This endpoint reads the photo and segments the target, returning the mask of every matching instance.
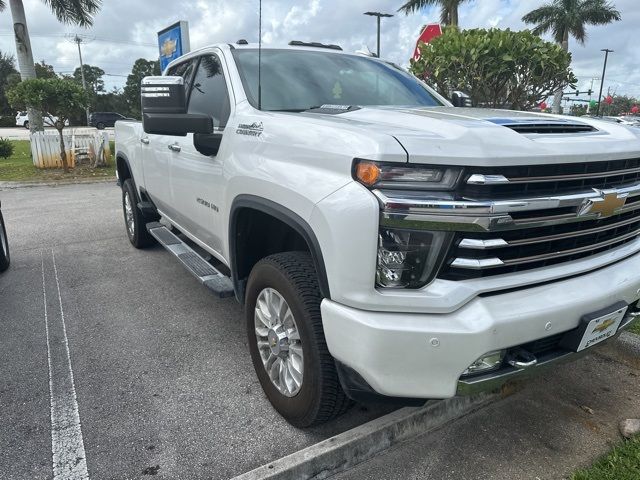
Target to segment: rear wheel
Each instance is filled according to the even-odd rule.
[[[97,128],[97,129],[101,130],[105,129],[105,124],[102,122],[98,122],[96,126]]]
[[[8,243],[5,226],[2,214],[0,211],[0,272],[4,271],[9,267],[10,261],[10,257]]]
[[[122,189],[122,199],[125,224],[128,237],[132,245],[137,248],[143,248],[155,243],[155,239],[150,235],[146,229],[146,221],[138,205],[136,190],[132,180],[128,179],[124,181]]]
[[[274,407],[288,422],[297,427],[308,427],[325,422],[344,412],[352,404],[341,388],[333,359],[328,351],[324,335],[320,311],[320,303],[322,299],[312,258],[308,252],[287,252],[269,256],[256,264],[249,277],[246,296],[246,317],[247,331],[252,361],[263,390]]]
[[[29,121],[25,121],[23,125],[25,127],[23,128],[29,129],[30,127]]]

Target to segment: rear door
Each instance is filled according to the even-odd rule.
[[[177,210],[175,219],[183,228],[216,252],[220,252],[222,247],[220,212],[223,208],[222,202],[223,161],[225,145],[224,135],[219,153],[209,156],[199,153],[194,146],[192,133],[184,137],[175,137],[171,140],[175,143],[174,151],[170,153],[172,201]],[[200,57],[189,97],[188,113],[208,114],[214,118],[214,129],[218,132],[224,131],[231,112],[230,88],[221,55],[207,54]]]
[[[158,209],[164,214],[173,219],[179,214],[173,201],[170,180],[170,161],[175,153],[171,149],[179,137],[163,135],[147,134],[143,132],[141,138],[143,157],[145,182],[148,194]],[[189,59],[171,67],[166,74],[170,76],[183,76],[185,87],[188,93],[198,59]]]

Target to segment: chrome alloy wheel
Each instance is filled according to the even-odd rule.
[[[271,288],[265,288],[260,293],[257,299],[254,316],[257,345],[264,367],[273,384],[279,392],[288,397],[293,397],[300,391],[303,380],[303,352],[299,332],[292,312],[286,301],[279,292]]]
[[[128,192],[125,192],[124,198],[124,202],[125,216],[126,224],[129,235],[133,238],[135,231],[134,215],[131,200]]]

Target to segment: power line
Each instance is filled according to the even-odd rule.
[[[156,43],[144,42],[138,42],[126,40],[122,40],[112,39],[101,37],[90,37],[96,41],[108,43],[123,44],[127,45],[136,46],[157,47]],[[43,34],[33,33],[29,32],[30,37],[51,38],[66,38],[71,34]],[[0,36],[14,36],[14,32],[4,31],[0,31]],[[86,35],[80,35],[84,37]]]

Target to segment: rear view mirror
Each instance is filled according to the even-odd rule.
[[[187,108],[186,99],[186,93],[183,78],[178,76],[150,76],[143,78],[141,85],[141,92],[142,110],[143,114],[161,113],[165,114],[174,113],[182,114],[186,113]]]
[[[472,107],[472,102],[471,97],[467,94],[461,91],[454,91],[452,95],[452,99],[451,100],[454,107]]]
[[[176,76],[152,76],[143,78],[141,86],[141,98],[143,118],[143,128],[145,133],[163,135],[184,136],[189,133],[202,134],[211,134],[213,130],[213,119],[210,115],[198,114],[187,114],[186,92],[183,78]]]

